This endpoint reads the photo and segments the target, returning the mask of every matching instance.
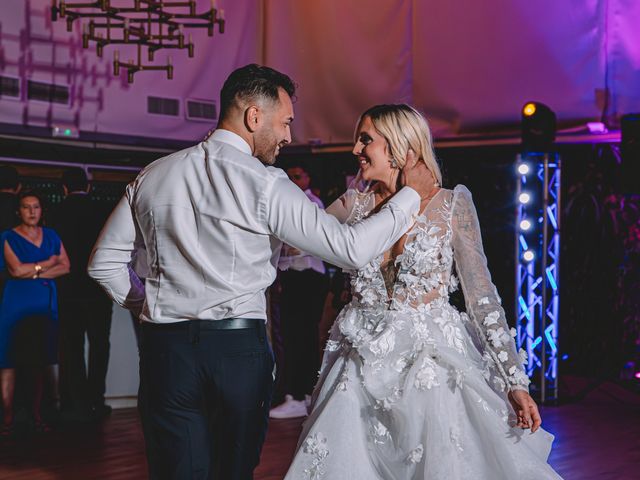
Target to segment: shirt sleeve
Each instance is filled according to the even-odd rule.
[[[471,194],[465,186],[458,186],[454,191],[451,222],[453,234],[454,259],[466,302],[467,313],[479,332],[485,348],[485,356],[494,374],[494,382],[501,388],[528,390],[529,379],[523,368],[524,355],[517,352],[514,339],[515,329],[509,329],[497,290],[492,282],[483,248],[478,218]]]
[[[119,202],[107,221],[93,249],[88,266],[88,275],[105,289],[107,293],[115,302],[137,314],[141,312],[145,299],[144,287],[133,267],[138,246],[142,241],[135,219],[130,201],[131,195],[131,186],[128,186],[125,194]]]
[[[286,178],[280,178],[274,181],[268,194],[267,222],[272,234],[288,244],[342,268],[351,269],[360,269],[375,257],[389,248],[403,235],[412,223],[419,210],[420,200],[419,196],[413,189],[406,187],[399,191],[379,212],[353,225],[341,224],[337,218],[328,214],[308,199],[302,191]]]

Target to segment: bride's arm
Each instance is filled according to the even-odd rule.
[[[350,189],[346,191],[325,209],[327,213],[337,218],[340,223],[344,224],[349,217],[354,206],[354,202],[356,194],[354,190]]]
[[[515,342],[513,338],[514,330],[510,330],[505,317],[505,313],[487,267],[487,261],[484,254],[478,218],[471,194],[465,186],[458,186],[454,191],[451,222],[453,234],[452,239],[456,266],[466,301],[467,313],[481,333],[485,347],[485,351],[498,374],[497,382],[502,389],[506,387],[509,391],[520,390],[528,391],[529,380],[523,368],[524,357],[517,352]]]
[[[352,224],[368,215],[376,206],[376,194],[377,190],[375,184],[371,189],[367,188],[365,192],[361,192],[356,186],[359,181],[359,174],[344,193],[325,209],[327,213],[337,218],[339,222],[343,224],[347,223]]]

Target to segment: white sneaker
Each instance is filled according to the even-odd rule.
[[[287,394],[285,397],[285,402],[271,409],[269,413],[269,417],[278,419],[295,418],[307,416],[307,410],[305,401],[299,401],[294,399],[292,395]]]

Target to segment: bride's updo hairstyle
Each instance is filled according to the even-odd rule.
[[[385,138],[391,159],[400,168],[404,168],[408,150],[413,150],[417,157],[424,162],[433,175],[439,185],[442,185],[442,175],[436,160],[433,148],[431,131],[426,120],[417,110],[406,104],[384,104],[371,107],[360,116],[356,128],[356,135],[364,118],[369,117],[378,133]]]

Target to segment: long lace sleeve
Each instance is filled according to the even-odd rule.
[[[476,211],[470,191],[465,186],[457,186],[454,191],[451,221],[453,236],[454,259],[466,302],[467,313],[477,329],[485,348],[484,355],[494,376],[494,381],[500,389],[519,390],[528,390],[529,379],[524,370],[522,362],[526,361],[524,351],[517,352],[514,339],[515,329],[509,329],[497,290],[492,282],[483,248],[479,223]]]
[[[364,218],[375,206],[373,192],[361,193],[351,187],[347,191],[326,208],[327,213],[335,217],[343,224],[352,224]]]
[[[325,209],[327,213],[337,218],[340,223],[344,224],[349,216],[354,205],[355,198],[355,194],[352,190],[348,190],[339,197]]]

